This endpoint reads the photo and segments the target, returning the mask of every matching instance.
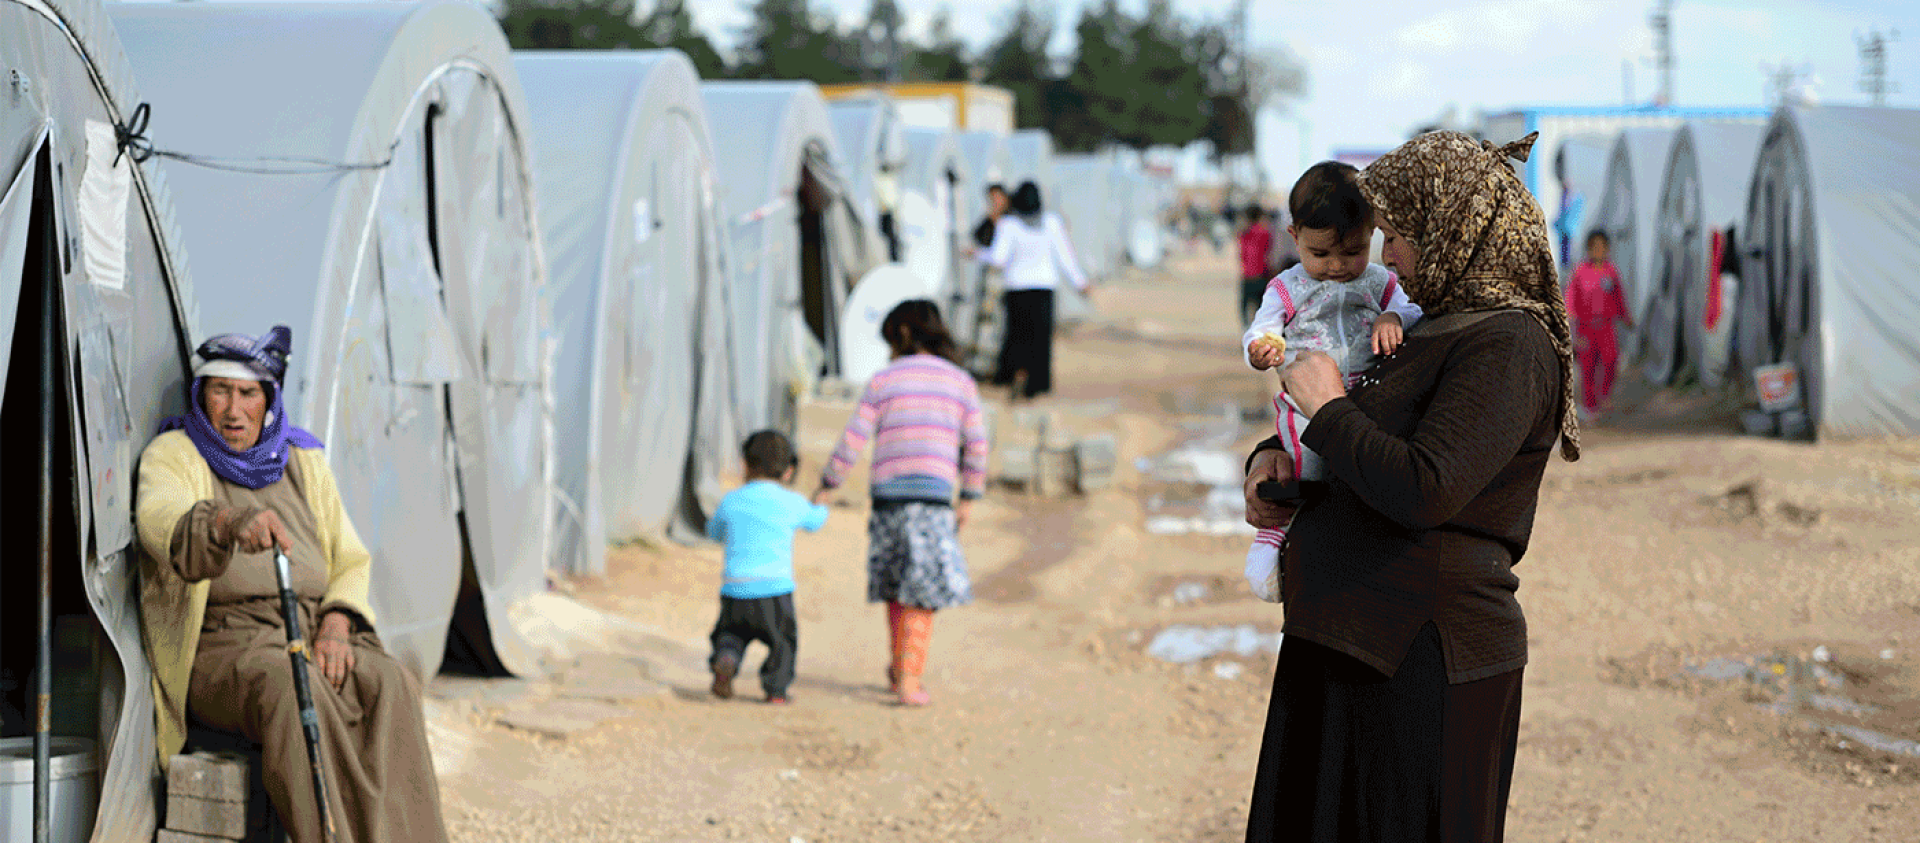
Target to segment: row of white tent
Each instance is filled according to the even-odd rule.
[[[549,576],[600,573],[609,540],[697,527],[715,504],[747,430],[795,427],[798,404],[822,376],[858,380],[885,309],[906,296],[941,300],[964,337],[983,336],[992,298],[966,251],[987,183],[1035,180],[1063,213],[1093,275],[1160,260],[1157,232],[1135,233],[1165,205],[1167,187],[1117,159],[1055,156],[1045,133],[955,133],[899,128],[885,99],[828,103],[809,82],[703,82],[678,52],[514,53],[486,10],[464,2],[336,4],[101,4],[94,0],[0,0],[0,295],[12,302],[5,354],[9,431],[40,371],[63,400],[53,459],[71,461],[73,512],[59,511],[51,529],[76,550],[77,584],[55,602],[96,619],[101,653],[101,793],[151,794],[155,778],[151,690],[136,609],[140,586],[130,513],[136,458],[162,418],[183,411],[192,345],[209,334],[291,325],[296,342],[285,402],[291,417],[324,439],[350,516],[377,559],[372,598],[387,649],[422,677],[438,671],[463,587],[477,591],[486,616],[465,641],[513,672],[536,672],[538,658],[514,631],[525,598],[546,589]],[[151,798],[103,799],[93,840],[150,839],[156,814]],[[891,227],[903,254],[892,266],[878,208],[881,171],[894,176]],[[7,574],[4,618],[30,616],[25,575]],[[41,482],[22,459],[0,465],[10,489]],[[41,333],[62,352],[22,356],[14,337]],[[56,318],[25,309],[57,291]],[[17,665],[21,642],[0,639],[0,659]]]
[[[1753,432],[1799,438],[1920,435],[1920,288],[1907,281],[1920,256],[1920,159],[1920,110],[1850,106],[1788,107],[1764,119],[1693,121],[1673,129],[1631,128],[1608,138],[1572,138],[1559,148],[1571,184],[1599,198],[1582,231],[1607,232],[1636,326],[1623,337],[1622,358],[1655,386],[1684,385],[1724,395],[1746,408],[1745,421]]]

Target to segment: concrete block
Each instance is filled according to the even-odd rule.
[[[249,768],[247,758],[236,753],[220,752],[196,752],[173,756],[169,761],[167,771],[167,792],[169,796],[179,796],[219,802],[245,802],[249,792]]]
[[[238,838],[228,838],[203,835],[169,829],[160,829],[157,833],[154,843],[234,843]]]
[[[1035,480],[1037,458],[1034,450],[1026,447],[1004,447],[999,450],[999,478],[1002,482],[1029,487]]]
[[[1046,496],[1061,495],[1070,490],[1073,482],[1074,452],[1072,448],[1044,448],[1039,451],[1033,487],[1037,493]]]
[[[1080,492],[1085,493],[1108,487],[1112,484],[1118,461],[1117,443],[1112,436],[1099,435],[1082,439],[1075,447],[1075,484]]]
[[[166,827],[173,830],[236,840],[244,838],[247,833],[247,814],[245,801],[218,801],[171,794],[167,797]]]

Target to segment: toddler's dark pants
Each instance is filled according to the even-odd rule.
[[[713,650],[710,666],[724,655],[731,656],[737,665],[742,662],[747,644],[759,640],[770,649],[760,669],[761,687],[768,696],[785,696],[794,677],[797,649],[797,622],[791,593],[764,598],[742,599],[722,596],[720,614],[710,637]]]

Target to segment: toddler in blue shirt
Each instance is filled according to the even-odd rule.
[[[798,457],[790,441],[779,432],[768,430],[752,434],[743,445],[747,484],[725,496],[706,527],[710,537],[725,544],[725,565],[719,617],[711,635],[712,694],[725,700],[733,695],[732,683],[749,643],[762,641],[769,650],[759,673],[768,704],[787,704],[787,690],[794,677],[797,646],[797,623],[793,603],[793,542],[795,530],[818,531],[826,521],[828,510],[786,487],[797,471]]]

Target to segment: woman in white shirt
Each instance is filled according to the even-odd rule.
[[[1054,293],[1063,279],[1083,293],[1089,285],[1058,214],[1043,212],[1040,190],[1033,181],[1022,182],[1010,198],[1010,213],[999,218],[991,247],[979,255],[981,261],[1003,271],[1004,315],[1003,344],[992,383],[1013,385],[1019,372],[1025,375],[1014,396],[1030,399],[1051,390],[1051,364],[1054,323]]]

